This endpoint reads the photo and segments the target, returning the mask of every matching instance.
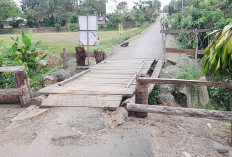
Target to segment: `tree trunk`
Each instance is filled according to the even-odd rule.
[[[107,57],[105,52],[96,50],[94,52],[94,56],[96,60],[96,62],[97,64],[106,59],[106,57]]]
[[[76,47],[76,52],[77,62],[77,66],[85,66],[85,62],[87,54],[86,56],[86,53],[84,47]]]

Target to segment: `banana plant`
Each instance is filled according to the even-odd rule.
[[[24,44],[20,44],[18,36],[16,39],[12,38],[11,38],[14,42],[14,44],[10,47],[12,48],[6,49],[0,55],[0,66],[10,66],[23,65],[30,70],[35,70],[38,66],[39,63],[38,62],[37,58],[39,55],[37,52],[45,50],[47,48],[38,48],[38,47],[41,43],[41,41],[39,41],[34,44],[33,45],[31,40],[32,38],[32,31],[30,31],[28,35],[25,35],[24,31],[23,30],[21,35],[22,37],[22,43]],[[45,55],[38,60],[42,60],[45,59],[46,55]],[[2,42],[0,42],[0,47],[2,44]]]
[[[232,23],[231,23],[226,26],[225,26],[223,30],[216,30],[212,32],[205,36],[206,39],[209,35],[214,35],[214,39],[213,40],[205,50],[203,59],[202,60],[204,64],[204,73],[205,73],[209,72],[214,74],[216,76],[226,75],[229,74],[229,76],[232,72]]]

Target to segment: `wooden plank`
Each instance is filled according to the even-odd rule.
[[[57,94],[64,94],[81,95],[121,95],[126,97],[130,97],[133,96],[134,92],[134,90],[125,88],[126,89],[121,89],[105,90],[96,90],[96,89],[92,91],[87,89],[85,90],[72,90],[63,88],[63,89],[52,88],[48,89],[50,90],[42,91],[35,93],[36,96],[42,95]]]
[[[23,71],[25,70],[25,67],[23,66],[13,66],[11,67],[0,67],[0,72],[14,72],[12,73]]]
[[[162,31],[161,29],[160,33],[164,33],[163,32],[166,34],[182,34],[195,33],[195,32],[200,33],[212,31],[212,29],[198,29],[194,30],[166,30]]]
[[[170,48],[166,48],[166,52],[169,53],[175,53],[190,54],[195,54],[195,51],[197,50],[188,49],[184,49]],[[204,54],[204,50],[198,50],[198,54]]]
[[[89,107],[100,108],[104,107],[107,108],[114,110],[120,105],[122,98],[122,96],[109,96],[111,95],[103,96],[85,96],[67,95],[49,95],[47,99],[42,103],[40,107],[42,108],[55,107]]]
[[[142,83],[157,84],[179,84],[192,85],[209,86],[223,87],[227,87],[232,88],[232,83],[216,82],[202,81],[194,80],[190,80],[174,79],[164,79],[158,78],[160,79],[156,78],[139,78],[138,81]]]
[[[128,111],[139,112],[145,112],[161,114],[170,115],[180,116],[189,117],[205,118],[209,119],[224,120],[232,120],[232,112],[230,111],[224,111],[208,110],[200,109],[186,108],[174,107],[162,106],[150,105],[134,104],[131,103],[127,104],[127,109]]]

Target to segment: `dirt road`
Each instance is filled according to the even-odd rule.
[[[170,157],[175,157],[186,156],[186,153],[195,156],[221,156],[217,151],[212,148],[211,141],[216,141],[224,143],[229,138],[228,134],[229,127],[228,123],[210,120],[205,120],[194,118],[187,118],[150,114],[148,118],[144,119],[128,118],[125,123],[113,129],[109,128],[109,118],[102,109],[82,108],[67,108],[53,108],[41,115],[34,118],[13,122],[0,131],[0,156],[6,157],[10,156],[17,157],[51,157],[55,156],[59,157],[63,156],[92,157],[151,157],[155,156]],[[160,25],[157,21],[141,37],[131,42],[129,47],[125,48],[119,48],[115,49],[111,58],[115,59],[142,58],[154,58],[158,59],[162,54],[162,42],[160,32]],[[211,127],[208,127],[208,122]]]

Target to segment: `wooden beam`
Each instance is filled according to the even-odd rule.
[[[158,78],[162,69],[164,61],[163,59],[159,59],[151,76],[151,78]],[[149,91],[148,89],[150,95],[151,91],[152,92],[155,85],[156,84],[151,84],[149,87]]]
[[[174,79],[169,79],[153,78],[141,78],[143,77],[139,78],[138,80],[140,83],[157,84],[178,84],[193,85],[208,86],[225,87],[232,88],[232,83],[216,82],[202,81],[194,80],[190,80]]]
[[[16,72],[22,71],[26,68],[23,66],[13,66],[11,67],[0,67],[0,72],[11,72],[15,73]]]
[[[192,117],[203,118],[221,120],[232,120],[232,112],[230,111],[222,111],[208,110],[200,109],[186,108],[174,107],[160,106],[152,105],[148,105],[134,104],[131,103],[127,104],[127,109],[128,111],[137,112],[143,112],[148,113],[146,112],[153,113],[169,115],[172,115],[188,117]]]
[[[67,52],[66,55],[67,58],[76,58],[76,53],[72,52]],[[90,52],[86,54],[88,57],[94,57],[94,52]],[[63,58],[64,57],[64,53],[62,53],[59,55]]]
[[[212,31],[212,29],[199,29],[195,30],[164,30],[162,31],[161,29],[160,33],[171,34],[182,34],[195,33],[195,32],[200,33]]]
[[[190,54],[195,54],[195,51],[197,50],[188,49],[184,49],[170,48],[166,48],[166,52],[169,53],[175,53]],[[204,50],[198,50],[198,54],[204,54]]]

